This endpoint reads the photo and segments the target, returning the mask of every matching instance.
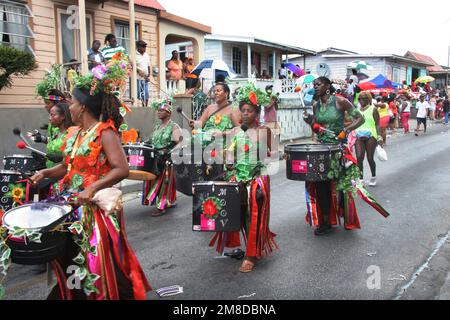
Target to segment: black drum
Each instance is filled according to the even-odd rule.
[[[4,156],[4,169],[7,170],[17,171],[21,171],[29,173],[45,168],[45,163],[41,158],[41,161],[37,159],[30,155],[14,154],[15,155]]]
[[[154,180],[159,173],[158,164],[158,152],[151,146],[146,144],[140,143],[135,144],[128,144],[123,146],[128,161],[130,173],[128,179],[135,180]]]
[[[9,211],[13,206],[14,202],[13,198],[13,193],[16,192],[20,196],[19,201],[26,202],[27,193],[28,191],[28,200],[32,201],[36,190],[30,187],[27,191],[27,182],[17,182],[23,180],[21,173],[14,171],[0,170],[0,208],[4,212]]]
[[[331,180],[327,176],[331,168],[331,160],[335,159],[337,164],[338,163],[342,155],[339,145],[335,144],[291,144],[285,146],[286,162],[286,176],[288,180],[305,181],[324,181]]]
[[[42,234],[39,242],[34,242],[27,239],[27,241],[21,237],[11,237],[5,242],[11,250],[11,260],[15,263],[25,265],[39,265],[50,262],[64,255],[66,241],[71,233],[66,231],[52,231],[59,225],[65,222],[69,214],[73,209],[69,206],[62,206],[57,204],[45,203],[33,203],[14,208],[5,213],[2,220],[2,224],[10,230],[15,227],[28,231],[34,231]]]
[[[208,182],[194,182],[192,187],[194,191],[193,198],[193,231],[215,231],[220,232],[239,231],[241,226],[241,200],[239,187],[238,183],[233,183],[218,181],[210,181]]]
[[[211,158],[209,156],[206,162],[204,158],[198,159],[189,150],[181,149],[179,153],[180,160],[184,152],[184,159],[188,161],[181,163],[177,163],[173,156],[172,159],[174,164],[175,174],[176,189],[180,192],[186,195],[193,195],[192,184],[196,182],[219,180],[223,179],[224,169],[224,165],[222,164],[212,163]]]

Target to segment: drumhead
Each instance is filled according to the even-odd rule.
[[[12,154],[14,155],[10,155],[4,156],[4,159],[14,158],[18,159],[17,158],[25,159],[23,158],[30,159],[34,159],[33,156],[29,155],[19,154]]]
[[[222,186],[220,187],[226,186],[235,187],[239,186],[239,183],[222,181],[202,181],[198,182],[193,182],[192,185],[193,187],[198,186]]]
[[[338,144],[290,144],[285,146],[285,152],[315,152],[334,151],[338,151],[340,148]]]
[[[30,230],[38,230],[49,225],[70,212],[71,207],[48,203],[34,203],[24,205],[11,209],[4,214],[2,221],[4,226],[10,228],[17,227]]]
[[[19,172],[10,170],[0,170],[0,174],[3,175],[16,175],[20,176],[23,175]]]
[[[127,144],[122,146],[124,147],[122,148],[127,149],[146,149],[152,151],[154,151],[155,150],[153,146],[152,145],[144,144]]]

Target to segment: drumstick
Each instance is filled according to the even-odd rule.
[[[189,122],[193,120],[191,119],[183,112],[182,107],[177,107],[177,110],[176,111],[182,115],[186,120],[187,121]]]

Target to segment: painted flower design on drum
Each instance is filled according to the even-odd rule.
[[[219,215],[222,205],[217,197],[212,196],[203,201],[202,206],[202,212],[205,217],[209,219],[216,219]]]
[[[5,194],[6,197],[11,198],[12,198],[14,202],[19,202],[25,198],[26,193],[23,187],[19,184],[10,184],[8,187],[10,191]]]

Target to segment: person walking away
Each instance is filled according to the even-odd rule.
[[[370,168],[372,176],[369,183],[369,186],[376,186],[376,164],[374,158],[375,150],[378,144],[383,145],[383,140],[381,134],[379,110],[371,103],[372,97],[370,93],[365,91],[360,94],[359,99],[361,108],[359,109],[365,120],[363,124],[355,130],[357,139],[355,146],[356,146],[356,152],[358,164],[361,175],[360,180],[364,181],[363,172],[363,162],[366,154],[367,154],[367,158]]]
[[[381,97],[377,98],[377,104],[374,106],[378,109],[379,119],[379,126],[381,130],[381,135],[383,142],[384,146],[386,143],[386,132],[390,119],[389,108],[387,102],[387,98],[385,97],[379,98]]]
[[[142,103],[143,107],[147,107],[149,99],[149,81],[154,82],[152,74],[152,68],[149,55],[146,51],[147,44],[144,40],[140,40],[136,42],[136,46],[137,50],[136,55],[137,80],[138,98]]]
[[[444,100],[443,104],[444,120],[443,124],[446,125],[448,125],[449,116],[450,108],[450,97],[448,97],[448,98]]]
[[[427,118],[427,113],[430,108],[429,102],[425,101],[425,96],[421,95],[419,100],[420,101],[416,103],[416,108],[418,109],[417,116],[417,126],[415,130],[415,136],[418,136],[418,133],[420,129],[420,125],[423,124],[424,126],[424,133],[426,133],[427,124],[426,126]]]
[[[436,103],[436,97],[433,95],[431,95],[429,101],[429,119],[432,121],[437,120],[435,119]]]
[[[408,99],[404,94],[401,99],[401,118],[404,131],[405,134],[410,132],[409,129],[409,120],[411,113],[411,104],[408,100]]]

